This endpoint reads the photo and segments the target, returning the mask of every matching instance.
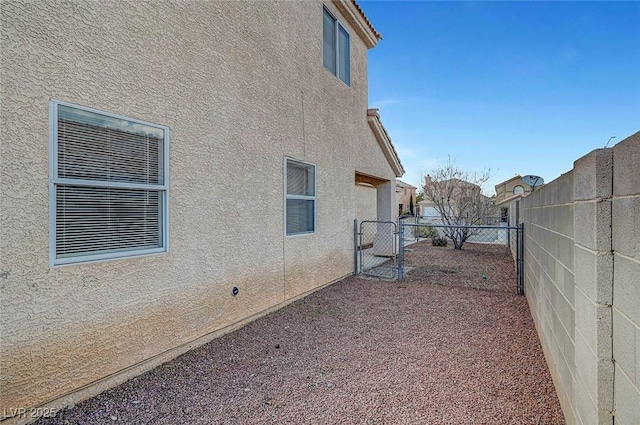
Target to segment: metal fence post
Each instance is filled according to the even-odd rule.
[[[525,274],[524,265],[524,223],[521,223],[518,227],[517,233],[518,237],[518,272],[518,279],[519,285],[518,292],[520,295],[524,295],[524,272]]]
[[[355,219],[354,220],[354,275],[358,275],[358,222],[357,218]]]
[[[403,272],[404,250],[404,227],[402,223],[400,223],[399,232],[399,236],[398,259],[398,267],[397,265],[398,273],[398,280],[403,280]]]

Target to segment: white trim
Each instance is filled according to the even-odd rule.
[[[149,126],[161,129],[165,131],[165,133],[169,131],[169,127],[141,120],[140,120],[122,115],[116,114],[93,108],[71,103],[69,102],[52,99],[51,101],[57,105],[67,106],[73,108],[78,109],[97,114],[107,116],[113,118],[129,121],[135,123]],[[57,109],[56,114],[57,116]]]
[[[163,197],[162,221],[163,225],[163,236],[162,234],[163,242],[164,252],[169,252],[169,211],[170,189],[169,180],[170,182],[170,132],[168,126],[158,126],[164,130],[164,164],[164,180],[163,184],[164,190],[161,194]]]
[[[49,138],[49,262],[50,268],[55,265],[56,231],[56,193],[54,181],[57,176],[57,143],[55,143],[55,136],[57,133],[57,102],[51,99],[49,107],[49,127],[50,131]]]
[[[60,178],[56,179],[53,179],[55,184],[62,185],[84,186],[99,187],[127,188],[134,189],[160,190],[169,188],[167,184],[158,185],[137,183],[113,182],[109,182],[98,180],[70,179],[68,178]]]
[[[163,248],[154,248],[150,249],[134,250],[101,254],[97,254],[60,258],[56,259],[53,267],[68,265],[84,264],[100,262],[117,259],[123,259],[161,254],[168,252]]]
[[[317,232],[317,165],[313,163],[296,159],[291,157],[285,156],[284,159],[284,212],[283,216],[284,226],[284,237],[295,237],[299,236],[312,235]],[[287,231],[287,199],[292,199],[313,200],[313,218],[314,222],[313,231],[288,234]],[[300,164],[312,166],[314,171],[313,178],[314,196],[302,195],[290,195],[287,193],[288,169],[288,163],[289,161]]]
[[[402,177],[405,171],[389,137],[381,121],[376,109],[374,114],[370,108],[367,115],[367,120],[370,127],[389,164],[394,172],[396,177]]]
[[[63,265],[87,263],[116,259],[122,259],[169,252],[169,152],[170,132],[168,127],[67,102],[51,99],[49,110],[50,119],[49,152],[49,260],[51,268]],[[157,191],[161,205],[160,212],[160,240],[161,246],[157,248],[117,251],[106,253],[90,254],[56,258],[56,188],[60,185],[123,188],[150,190]],[[162,184],[148,184],[79,179],[58,178],[58,109],[60,105],[155,128],[162,130],[163,134],[163,179]]]

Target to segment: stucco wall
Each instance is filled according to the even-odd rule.
[[[598,149],[576,161],[572,170],[521,200],[521,216],[525,223],[525,291],[567,421],[571,424],[605,424],[618,423],[631,424],[640,423],[640,395],[638,373],[640,362],[640,315],[640,263],[638,253],[638,222],[640,215],[640,178],[636,170],[640,167],[640,132],[609,149]]]
[[[376,188],[370,185],[356,184],[356,217],[359,221],[368,220],[375,220],[377,217],[377,192]]]
[[[356,184],[356,217],[359,225],[362,221],[369,220],[377,220],[377,189],[370,185]],[[365,232],[360,243],[363,245],[367,245],[373,243],[373,235],[367,232]]]
[[[322,66],[322,2],[2,2],[2,57],[2,70],[1,223],[0,231],[2,308],[0,314],[2,408],[40,406],[88,385],[88,389],[69,402],[92,394],[97,380],[113,377],[100,385],[109,386],[271,309],[352,272],[355,191],[354,176],[357,170],[391,181],[396,178],[366,121],[367,99],[367,48],[344,20],[351,37],[351,88]],[[62,100],[170,127],[169,254],[49,268],[49,99]],[[285,156],[317,164],[317,225],[315,235],[284,237],[284,161]],[[230,295],[233,285],[241,289],[237,297]],[[391,186],[381,197],[394,198]],[[325,6],[340,18],[333,3]]]

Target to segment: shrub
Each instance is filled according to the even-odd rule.
[[[427,226],[423,227],[419,227],[418,229],[418,233],[419,237],[427,238],[431,238],[432,239],[438,237],[438,233],[436,229],[430,226]]]
[[[432,245],[438,247],[446,247],[448,244],[448,242],[446,238],[441,237],[437,237],[432,239]]]

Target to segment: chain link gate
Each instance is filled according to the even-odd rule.
[[[387,279],[395,279],[401,276],[401,251],[399,247],[400,236],[399,227],[395,222],[389,221],[362,221],[359,225],[357,220],[354,220],[354,270],[356,274]]]

